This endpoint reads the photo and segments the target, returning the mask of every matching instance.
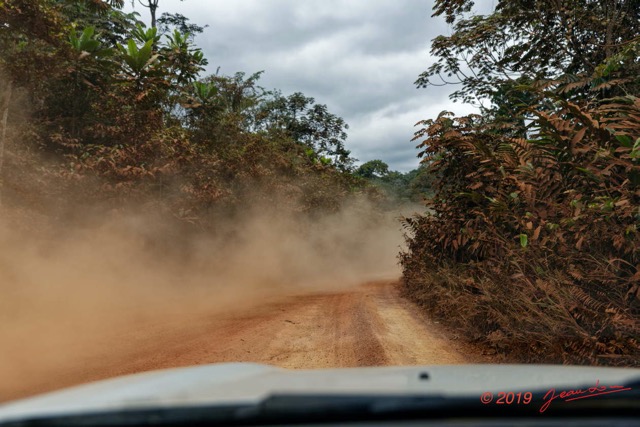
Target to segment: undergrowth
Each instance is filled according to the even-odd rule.
[[[423,122],[424,128],[416,134],[425,160],[436,180],[436,193],[431,202],[431,213],[405,219],[408,248],[401,256],[406,292],[429,312],[464,331],[469,339],[483,343],[513,361],[640,366],[640,99],[630,94],[606,98],[598,97],[568,98],[565,93],[578,89],[602,93],[602,74],[586,77],[571,76],[553,81],[538,81],[519,88],[534,100],[521,108],[529,124],[524,134],[511,133],[498,122],[479,115],[456,118],[445,112],[436,119]],[[608,79],[607,88],[617,84]]]

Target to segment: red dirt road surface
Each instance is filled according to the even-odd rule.
[[[398,286],[393,282],[378,282],[335,293],[319,293],[293,296],[236,313],[217,314],[201,318],[191,316],[182,321],[174,320],[132,328],[126,335],[115,338],[98,352],[91,354],[78,354],[75,359],[40,374],[22,378],[10,378],[0,384],[0,402],[90,381],[143,371],[173,367],[225,362],[257,362],[288,368],[313,368],[406,365],[452,364],[477,362],[479,358],[468,356],[468,350],[454,340],[447,338],[443,329],[420,314],[419,309],[400,296]]]

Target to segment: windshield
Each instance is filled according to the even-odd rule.
[[[361,368],[306,380],[265,382],[261,403],[274,394],[382,392],[379,377],[392,378],[384,387],[413,396],[455,394],[463,407],[470,396],[483,404],[511,406],[538,399],[557,402],[579,396],[632,396],[640,360],[640,63],[640,7],[635,0],[554,2],[442,0],[325,1],[189,0],[11,0],[0,2],[0,423],[3,404],[78,385],[152,371],[215,364],[248,364],[215,373],[215,385],[200,371],[178,371],[163,387],[144,385],[152,376],[128,380],[126,405],[115,386],[85,389],[71,401],[95,395],[113,411],[152,401],[145,410],[170,407],[175,399],[209,405],[214,388],[228,391],[257,365],[295,370]],[[436,389],[422,389],[437,371],[368,371],[370,367],[434,367],[442,365],[475,366],[464,382],[445,370],[448,380]],[[621,369],[568,376],[546,365],[573,365]],[[515,374],[485,369],[502,364],[541,366]],[[250,395],[252,380],[234,398]]]

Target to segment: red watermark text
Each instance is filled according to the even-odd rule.
[[[558,401],[570,402],[572,401],[627,391],[632,388],[619,385],[601,385],[599,380],[596,380],[595,385],[591,387],[582,389],[573,389],[559,390],[552,388],[547,391],[542,398],[542,404],[539,410],[540,413],[547,411],[553,402]],[[495,395],[490,392],[484,392],[480,397],[481,404],[510,405],[528,405],[535,401],[533,392],[499,392]]]
[[[618,385],[600,385],[599,380],[597,380],[595,386],[584,389],[577,389],[563,390],[559,392],[554,388],[548,390],[547,392],[543,397],[544,402],[540,409],[541,413],[545,412],[555,400],[561,400],[567,402],[594,397],[631,390],[631,388]]]

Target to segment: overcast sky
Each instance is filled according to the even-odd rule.
[[[219,66],[222,74],[231,75],[238,71],[250,73],[265,70],[260,84],[267,89],[279,89],[286,95],[299,91],[328,106],[330,111],[345,119],[350,127],[346,146],[361,163],[373,159],[380,159],[388,163],[391,169],[405,172],[418,166],[416,144],[411,141],[416,121],[436,117],[439,112],[446,109],[461,114],[472,112],[472,107],[450,102],[447,96],[455,89],[451,87],[416,89],[414,81],[432,62],[429,53],[430,40],[440,34],[450,34],[450,29],[443,19],[430,17],[433,0],[184,0],[160,0],[158,16],[163,12],[181,13],[198,25],[210,25],[195,41],[202,48],[209,61],[208,73],[214,73]],[[134,8],[147,21],[148,10],[138,5]]]

